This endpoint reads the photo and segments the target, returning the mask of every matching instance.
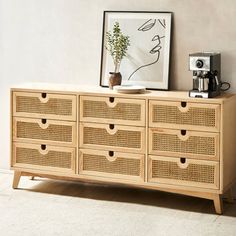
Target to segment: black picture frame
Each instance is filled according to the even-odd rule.
[[[115,21],[119,22],[122,32],[126,35],[131,36],[130,40],[131,48],[133,43],[131,54],[128,47],[127,57],[123,59],[121,66],[122,80],[122,85],[144,85],[147,89],[158,90],[169,90],[169,84],[171,41],[172,12],[137,11],[103,11],[103,17],[102,43],[101,50],[100,79],[99,85],[103,87],[108,87],[109,72],[112,72],[111,67],[112,59],[105,47],[105,36],[106,32],[111,30]],[[144,41],[143,48],[140,42]],[[140,27],[132,27],[136,25]],[[138,64],[134,64],[137,60]],[[140,36],[140,39],[135,35]],[[144,58],[147,60],[143,62]],[[152,61],[148,63],[146,61]]]

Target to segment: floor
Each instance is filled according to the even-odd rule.
[[[219,216],[214,213],[213,205],[212,201],[155,191],[136,189],[132,189],[124,187],[112,187],[104,185],[85,184],[37,178],[30,181],[28,177],[22,177],[19,185],[19,189],[15,190],[11,189],[12,178],[12,174],[0,173],[0,235],[5,236],[28,236],[74,235],[78,236],[83,235],[94,236],[98,235],[105,236],[131,236],[176,235],[174,236],[195,235],[219,235],[236,236],[236,203],[232,204],[224,203],[224,215]]]

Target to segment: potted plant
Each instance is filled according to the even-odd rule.
[[[123,58],[127,55],[128,46],[130,46],[130,41],[128,36],[123,35],[118,22],[115,22],[113,27],[112,34],[110,31],[106,32],[106,49],[110,54],[113,60],[114,66],[114,70],[113,72],[109,72],[110,75],[109,80],[109,88],[113,90],[113,86],[122,84],[121,83],[122,77],[120,71],[119,72],[121,62]]]

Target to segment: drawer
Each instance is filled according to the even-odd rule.
[[[13,117],[13,140],[22,142],[26,141],[27,142],[34,142],[48,144],[61,145],[72,146],[76,146],[76,123],[68,121],[62,121],[43,119],[36,119],[17,117]]]
[[[184,158],[178,158],[158,156],[149,156],[148,160],[149,170],[148,175],[149,173],[148,181],[150,182],[166,184],[175,185],[191,186],[204,188],[219,189],[219,162],[213,161],[199,160]]]
[[[151,100],[149,103],[149,123],[150,127],[174,128],[177,129],[199,130],[206,131],[215,131],[215,132],[219,131],[220,125],[220,105],[216,104],[208,104],[184,102],[160,101]]]
[[[64,172],[75,173],[75,152],[76,154],[75,148],[63,147],[52,146],[46,145],[22,143],[15,142],[13,145],[13,167],[27,168],[40,170],[55,171]]]
[[[105,150],[109,150],[111,149],[115,151],[143,153],[145,152],[145,128],[141,127],[136,127],[106,124],[86,123],[80,123],[80,147],[85,148],[101,149]]]
[[[138,154],[125,153],[110,151],[93,150],[85,149],[80,149],[79,166],[79,174],[82,174],[95,176],[99,176],[111,178],[117,178],[131,180],[143,181],[144,177],[144,155]]]
[[[54,119],[67,120],[71,120],[76,121],[76,95],[66,95],[46,93],[42,92],[43,93],[14,92],[13,95],[13,115],[18,116],[38,118]]]
[[[80,96],[80,105],[81,109],[80,118],[81,121],[89,122],[106,123],[111,123],[127,125],[145,126],[145,100],[135,99],[129,99],[113,97],[102,97],[84,96]]]
[[[162,155],[166,156],[187,157],[200,159],[219,160],[219,133],[202,132],[185,130],[176,130],[157,128],[149,128],[149,154]]]

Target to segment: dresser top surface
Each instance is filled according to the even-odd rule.
[[[12,91],[17,91],[38,92],[42,91],[46,92],[65,93],[78,93],[82,95],[86,95],[107,96],[114,96],[126,98],[154,99],[173,100],[179,101],[180,100],[187,100],[195,102],[214,103],[221,103],[225,100],[236,96],[235,94],[225,93],[215,98],[206,99],[202,98],[190,98],[187,91],[169,91],[147,90],[143,93],[137,94],[129,94],[119,93],[115,91],[110,89],[97,86],[84,86],[76,84],[67,84],[45,83],[25,83],[12,86]]]

